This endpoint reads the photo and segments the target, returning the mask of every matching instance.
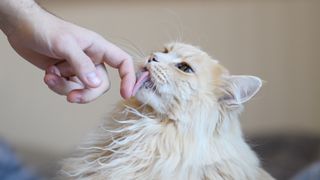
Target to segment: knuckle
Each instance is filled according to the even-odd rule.
[[[52,41],[52,49],[54,53],[59,55],[60,54],[64,52],[66,48],[70,43],[72,39],[72,37],[68,34],[58,34],[53,36],[54,37]]]
[[[93,67],[92,62],[88,61],[78,61],[80,62],[76,63],[76,67],[75,68],[80,71],[88,71],[92,70]]]

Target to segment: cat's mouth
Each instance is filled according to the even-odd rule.
[[[131,94],[135,95],[138,91],[140,89],[143,87],[147,89],[151,89],[151,88],[155,89],[154,83],[152,81],[150,77],[150,73],[148,69],[147,68],[143,68],[140,72],[137,73],[137,80],[135,84],[133,89],[133,93]]]

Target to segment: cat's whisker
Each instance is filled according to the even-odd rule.
[[[121,40],[125,41],[121,44],[129,48],[131,48],[131,50],[135,51],[140,58],[146,57],[146,54],[136,45],[131,41],[130,40],[125,38],[121,38]],[[125,44],[126,43],[128,44]]]
[[[144,57],[142,56],[137,52],[133,49],[132,48],[125,45],[120,45],[122,48],[123,49],[129,53],[133,58],[134,59],[141,59]]]
[[[143,53],[140,52],[140,50],[136,50],[138,49],[134,46],[128,43],[128,41],[124,42],[123,41],[119,41],[119,39],[117,40],[117,45],[121,47],[123,49],[124,49],[134,57],[132,58],[139,59],[143,57],[144,57]],[[120,40],[124,40],[122,39],[120,39]]]
[[[125,50],[128,54],[130,54],[134,60],[141,59],[143,59],[143,55],[142,57],[140,54],[130,47],[126,46],[128,45],[123,45],[122,43],[122,45],[119,43],[117,43],[119,47],[120,47]]]
[[[164,28],[166,29],[164,30],[166,35],[170,42],[171,41],[174,39],[175,39],[173,35],[171,34],[169,29],[168,28]],[[168,24],[168,23],[167,22],[167,24]]]
[[[183,25],[181,19],[180,19],[179,23],[180,21],[178,28],[179,36],[178,43],[181,42],[183,42],[184,37],[184,33],[183,28],[184,30]]]
[[[184,34],[183,33],[183,25],[181,17],[178,13],[170,9],[166,9],[168,15],[169,14],[172,18],[169,19],[173,19],[173,23],[169,24],[169,21],[167,24],[166,22],[164,27],[170,27],[169,26],[173,27],[174,30],[176,35],[174,36],[167,32],[171,32],[169,30],[171,29],[167,28],[166,29],[167,35],[168,37],[168,33],[169,34],[169,38],[171,42],[172,41],[176,43],[178,42],[182,42]],[[175,37],[177,38],[172,38]]]

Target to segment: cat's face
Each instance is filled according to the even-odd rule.
[[[217,61],[213,60],[204,52],[193,46],[180,43],[170,43],[164,47],[164,50],[152,53],[140,68],[138,75],[138,84],[135,88],[137,92],[135,97],[142,102],[148,104],[160,113],[168,113],[174,108],[182,108],[198,98],[202,95],[209,95],[213,100],[218,98],[214,97],[215,84],[218,84],[221,75],[226,72],[223,67],[219,65]]]
[[[225,68],[200,49],[193,46],[181,43],[172,43],[165,45],[164,50],[155,52],[150,55],[145,62],[141,63],[137,74],[138,79],[134,89],[134,93],[136,98],[143,103],[150,105],[158,113],[170,115],[173,119],[178,114],[188,110],[195,102],[204,101],[209,101],[213,103],[220,103],[221,99],[229,100],[236,96],[230,89],[227,84],[232,79]]]

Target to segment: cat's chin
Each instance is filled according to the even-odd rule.
[[[146,83],[143,87],[141,87],[137,93],[136,92],[135,98],[140,102],[143,104],[146,104],[150,106],[155,110],[161,113],[162,112],[164,111],[164,107],[160,94],[157,92]]]
[[[157,100],[158,99],[157,95],[154,90],[153,91],[150,87],[146,86],[142,86],[144,87],[141,87],[138,91],[135,96],[135,98],[141,102],[141,103],[148,104],[153,101]]]

